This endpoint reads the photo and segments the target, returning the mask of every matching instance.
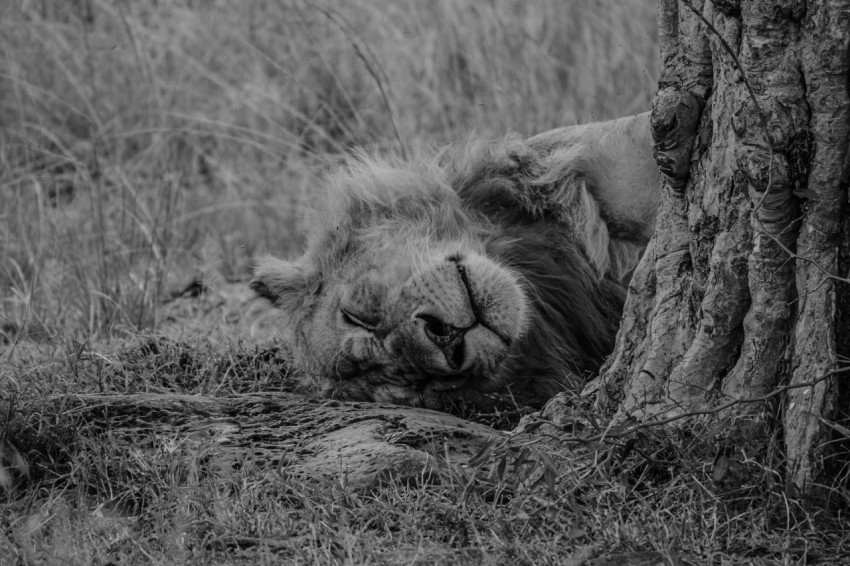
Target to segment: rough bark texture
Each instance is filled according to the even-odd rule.
[[[619,419],[670,416],[709,409],[736,399],[757,398],[785,385],[811,383],[839,367],[848,354],[848,285],[829,275],[847,276],[849,231],[846,212],[850,113],[848,86],[850,63],[850,2],[843,0],[710,0],[659,1],[663,70],[653,108],[652,122],[657,162],[664,175],[657,231],[634,276],[614,354],[586,393],[597,392],[600,407]],[[751,402],[735,407],[735,422],[752,439],[782,429],[791,483],[804,490],[819,476],[831,438],[830,421],[848,417],[848,379],[837,375],[811,386],[786,390],[778,408]],[[551,404],[548,413],[557,417],[559,402]]]
[[[426,481],[447,462],[463,465],[489,442],[503,438],[504,434],[487,427],[434,411],[371,403],[347,403],[314,399],[291,394],[264,393],[224,397],[212,397],[180,394],[80,395],[59,399],[70,413],[80,415],[79,436],[83,438],[103,434],[131,449],[159,451],[189,444],[206,472],[225,476],[238,467],[250,465],[314,482],[344,481],[353,489],[368,489],[392,478],[404,482]]]
[[[842,284],[842,289],[811,261],[833,273],[837,273],[839,252],[843,224],[848,222],[846,211],[849,172],[850,102],[848,98],[848,80],[850,76],[850,4],[845,0],[810,3],[804,23],[800,47],[803,77],[810,116],[810,134],[813,148],[805,197],[806,212],[798,241],[798,254],[802,259],[797,261],[797,291],[800,298],[799,314],[794,336],[796,344],[792,364],[791,383],[803,383],[836,367],[838,356],[845,358],[849,353],[836,332],[838,320],[849,314],[836,311],[836,293],[847,294],[847,283]],[[810,478],[817,472],[816,465],[824,449],[823,443],[829,432],[822,417],[830,418],[838,409],[846,413],[850,407],[837,404],[840,399],[846,400],[847,378],[843,383],[833,380],[790,391],[784,419],[787,454],[796,478]]]

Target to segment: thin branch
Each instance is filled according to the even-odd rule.
[[[621,439],[643,429],[657,427],[695,416],[715,414],[740,404],[762,403],[789,390],[814,386],[838,374],[850,373],[850,366],[828,372],[816,380],[808,382],[788,385],[778,388],[762,396],[747,398],[736,399],[722,405],[713,408],[688,412],[661,419],[645,421],[619,432],[610,432],[611,424],[600,434],[587,437],[560,438],[561,441],[568,440],[580,443],[588,443],[601,442],[607,439]],[[549,424],[565,430],[549,421],[540,420],[539,424]]]
[[[770,191],[773,181],[773,166],[774,154],[773,145],[769,137],[768,122],[764,112],[757,99],[756,95],[736,54],[725,39],[706,17],[692,5],[691,0],[681,0],[706,26],[712,34],[716,36],[724,50],[731,58],[740,75],[749,95],[756,109],[763,129],[765,142],[769,151],[768,174],[768,181],[763,194],[752,210],[760,231],[781,248],[791,259],[804,261],[813,265],[829,279],[840,282],[850,284],[850,279],[835,275],[829,270],[813,259],[801,256],[787,248],[778,238],[767,231],[758,213]]]
[[[754,91],[738,58],[733,49],[715,27],[693,5],[690,0],[681,0],[706,26],[712,34],[716,36],[720,42],[722,47],[731,58],[735,66],[738,70],[751,100],[755,106],[764,134],[764,140],[767,146],[769,152],[768,173],[768,182],[763,195],[752,211],[755,215],[765,201],[772,185],[773,163],[774,155],[773,146],[769,136],[768,122]]]
[[[830,270],[820,264],[817,260],[799,255],[788,248],[775,236],[766,231],[760,218],[756,214],[756,220],[759,225],[760,231],[784,251],[789,257],[791,259],[803,261],[813,265],[829,279],[840,282],[850,284],[850,279],[833,274]]]

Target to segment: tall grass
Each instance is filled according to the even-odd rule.
[[[133,0],[35,0],[1,4],[0,22],[0,340],[11,341],[20,334],[65,341],[107,337],[123,329],[150,328],[164,290],[192,277],[237,281],[247,276],[252,257],[261,250],[292,254],[300,245],[300,207],[322,169],[338,161],[347,148],[362,145],[385,152],[450,141],[475,129],[496,134],[510,129],[529,134],[556,126],[638,112],[648,108],[658,69],[654,7],[643,0],[493,0],[481,2],[395,0],[321,1]]]

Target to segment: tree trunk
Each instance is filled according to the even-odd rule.
[[[659,19],[663,68],[653,106],[652,124],[657,162],[663,173],[662,196],[656,233],[633,278],[614,354],[585,393],[596,393],[599,404],[620,422],[630,417],[642,420],[715,410],[718,417],[732,417],[741,438],[764,442],[769,434],[779,433],[784,440],[789,482],[804,491],[823,471],[834,435],[847,430],[834,422],[848,417],[850,395],[847,374],[835,373],[850,354],[850,287],[846,280],[850,266],[850,226],[846,211],[848,178],[850,2],[846,0],[697,0],[659,0]],[[766,397],[775,403],[739,403],[720,411],[732,401]],[[547,413],[558,414],[556,402]]]

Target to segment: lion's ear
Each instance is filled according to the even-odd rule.
[[[275,306],[285,310],[294,308],[299,301],[303,298],[308,289],[309,278],[306,269],[298,263],[267,256],[262,258],[254,270],[254,277],[248,286],[259,296],[267,300]]]

